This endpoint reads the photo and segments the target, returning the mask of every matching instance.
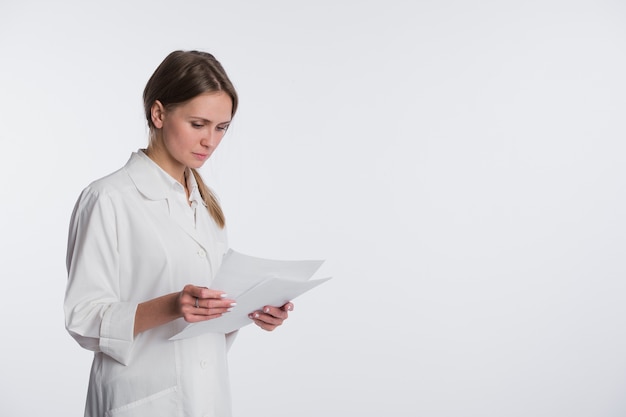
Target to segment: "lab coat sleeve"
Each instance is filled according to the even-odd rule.
[[[134,338],[134,323],[137,303],[122,300],[119,282],[119,259],[115,210],[111,197],[103,190],[95,190],[88,188],[80,195],[71,218],[68,240],[67,260],[68,279],[64,304],[66,328],[82,347],[97,352],[102,352],[125,365],[129,364]]]

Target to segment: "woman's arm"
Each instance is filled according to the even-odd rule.
[[[168,294],[139,304],[136,311],[134,327],[134,335],[167,323],[182,317],[188,322],[193,323],[218,318],[235,306],[234,300],[226,298],[226,294],[221,291],[214,290],[187,284],[181,292]]]

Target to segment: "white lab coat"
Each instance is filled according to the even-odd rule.
[[[133,336],[135,314],[138,303],[173,292],[181,291],[186,283],[209,287],[227,248],[226,233],[214,223],[203,204],[196,209],[196,226],[181,214],[182,208],[175,206],[175,182],[171,176],[169,185],[164,172],[142,152],[132,154],[127,164],[119,170],[89,185],[78,199],[70,223],[67,258],[68,281],[64,305],[67,331],[84,347],[94,352],[85,412],[86,417],[145,417],[165,416],[194,417],[213,416],[226,417],[231,415],[227,360],[228,345],[233,335],[209,334],[184,340],[172,341],[167,340],[186,325],[183,318]]]

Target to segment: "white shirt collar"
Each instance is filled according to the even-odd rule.
[[[146,155],[144,150],[140,149],[137,153],[138,156],[150,164],[155,167],[162,184],[166,185],[170,189],[185,194],[184,186],[163,169],[155,162]],[[195,177],[189,168],[187,168],[184,174],[186,179],[188,188],[190,192],[189,199],[192,208],[195,209],[200,201],[205,207],[206,205],[199,191],[199,188]]]
[[[194,210],[196,208],[199,202],[206,206],[206,205],[200,193],[198,185],[196,179],[191,170],[191,169],[187,168],[185,174],[188,190],[189,188],[189,201],[191,202],[191,206]]]

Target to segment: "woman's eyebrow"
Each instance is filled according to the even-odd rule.
[[[212,121],[203,117],[199,116],[195,116],[191,115],[190,118],[200,120],[206,123],[212,123]],[[227,124],[231,123],[231,119],[226,121],[215,123],[218,124]]]

